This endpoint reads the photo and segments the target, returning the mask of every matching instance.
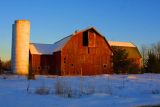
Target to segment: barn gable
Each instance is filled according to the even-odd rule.
[[[91,27],[87,28],[87,29],[76,32],[76,34],[84,32],[91,30],[93,31],[103,38],[107,44],[107,45],[110,49],[112,52],[112,49],[105,36],[104,36],[99,32],[97,31],[95,27]]]
[[[79,31],[78,31],[73,34],[72,35],[71,39],[69,40],[63,48],[61,52],[61,75],[95,75],[99,74],[112,73],[112,59],[113,53],[111,48],[104,36],[101,35],[94,27]]]

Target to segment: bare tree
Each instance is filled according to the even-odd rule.
[[[147,53],[147,47],[144,45],[141,46],[141,51],[142,59],[143,67],[145,67],[147,59],[147,55],[148,51]]]
[[[157,43],[153,44],[152,44],[148,50],[147,49],[148,53],[147,51],[148,55],[146,67],[146,72],[156,73],[160,73],[160,42]]]
[[[156,43],[158,44],[153,44],[152,48],[154,52],[158,59],[159,57],[160,59],[160,42]]]
[[[0,74],[2,74],[2,62],[0,57]]]

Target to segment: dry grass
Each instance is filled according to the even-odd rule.
[[[55,84],[55,94],[61,96],[70,98],[73,97],[73,91],[71,87],[72,86],[68,86],[70,85],[65,81],[61,80],[63,79],[58,78]]]
[[[50,93],[50,89],[46,87],[40,87],[36,89],[35,93],[41,95],[48,95]]]
[[[58,79],[55,84],[55,94],[60,95],[62,95],[64,93],[64,89],[62,80]]]

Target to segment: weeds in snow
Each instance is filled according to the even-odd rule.
[[[27,86],[27,93],[29,93],[30,84],[30,80],[29,79]]]
[[[43,87],[41,87],[37,88],[35,92],[36,94],[43,95],[48,95],[50,93],[50,89],[46,87],[41,86]]]
[[[62,95],[64,90],[63,87],[64,89],[62,80],[58,79],[55,84],[55,94],[60,95]]]
[[[87,93],[85,94],[94,94],[95,92],[95,88],[93,80],[91,80],[88,82]]]
[[[42,84],[40,87],[36,88],[35,93],[41,95],[46,95],[50,94],[50,88],[45,85],[45,79],[44,81],[43,79]]]
[[[73,97],[73,92],[71,86],[69,86],[69,85],[66,81],[62,81],[64,80],[60,78],[57,78],[55,85],[55,94],[61,96],[70,98]]]
[[[111,85],[112,87],[110,77],[112,76],[108,75],[107,78],[107,86],[105,92],[106,94],[110,94],[111,96],[112,92],[112,90],[111,87],[112,89]]]
[[[81,96],[83,92],[83,76],[80,76],[80,91],[79,96]]]

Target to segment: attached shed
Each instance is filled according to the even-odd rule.
[[[53,60],[52,50],[53,52],[52,48],[52,44],[44,44],[34,43],[30,43],[29,59],[30,71],[31,71],[37,74],[50,74],[51,69],[51,65],[53,62],[53,61],[52,58]]]
[[[31,43],[30,46],[30,69],[38,74],[46,74],[46,73],[50,74],[67,75],[88,75],[107,74],[112,73],[112,59],[113,53],[111,48],[109,44],[103,35],[100,34],[95,28],[91,27],[91,28],[76,32],[73,34],[64,38],[57,42],[53,44],[43,44]]]

